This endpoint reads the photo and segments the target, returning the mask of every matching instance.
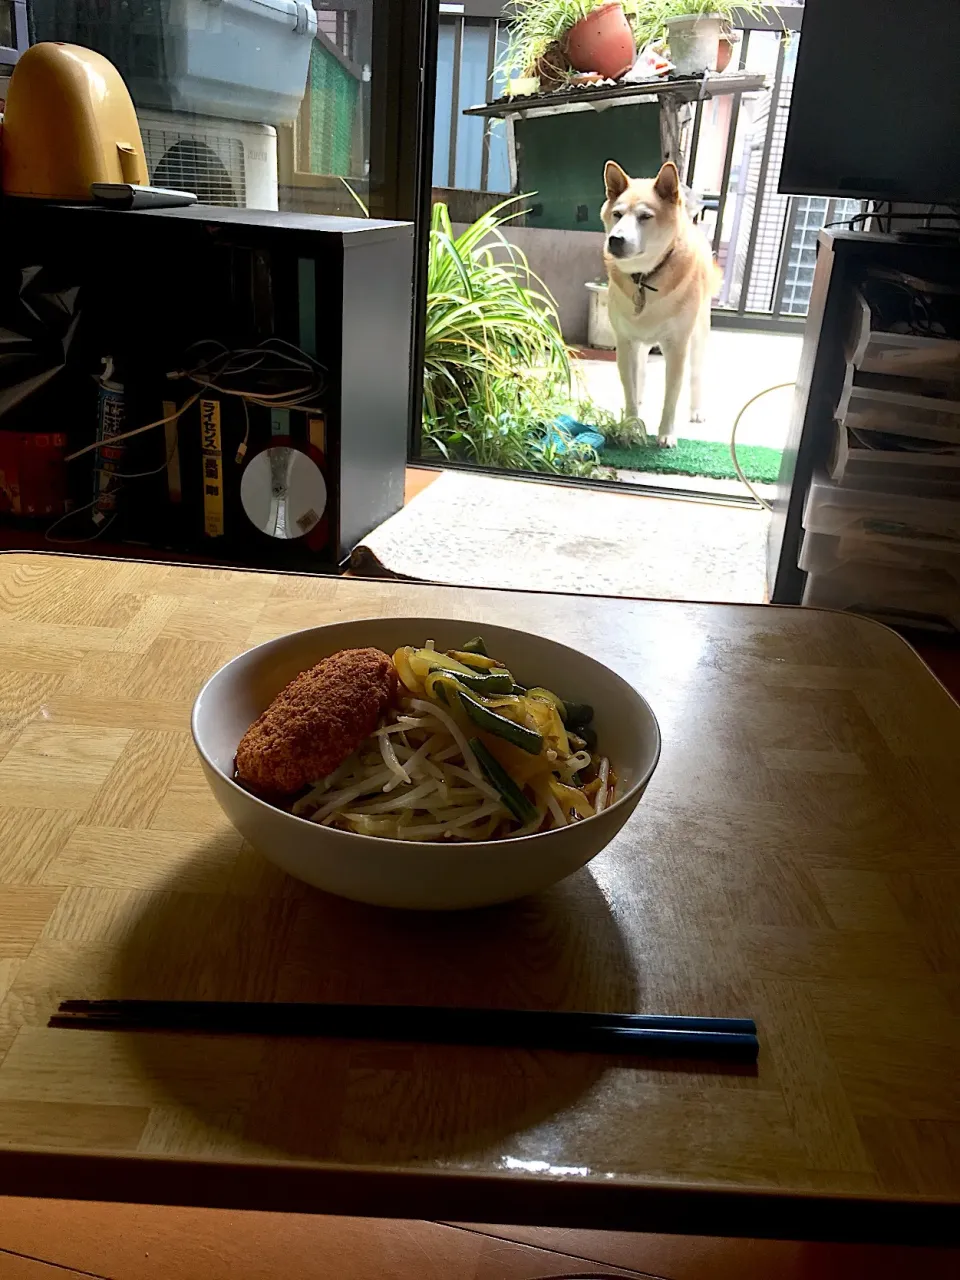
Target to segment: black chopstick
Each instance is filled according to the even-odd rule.
[[[421,1006],[149,1000],[66,1000],[50,1020],[49,1027],[123,1031],[196,1031],[208,1033],[334,1037],[681,1057],[702,1057],[753,1062],[759,1050],[755,1024],[752,1019],[603,1013],[572,1011],[479,1009]]]

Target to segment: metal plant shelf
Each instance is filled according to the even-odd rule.
[[[463,115],[504,118],[551,113],[555,108],[566,109],[571,106],[594,108],[627,101],[650,100],[657,98],[671,98],[676,102],[694,102],[700,99],[738,93],[753,92],[765,88],[767,78],[761,74],[724,74],[711,76],[660,78],[637,84],[575,88],[499,100],[464,109]]]
[[[601,231],[599,209],[592,210],[581,194],[593,189],[598,148],[623,159],[634,173],[654,173],[663,161],[674,160],[685,180],[689,180],[698,130],[691,128],[701,117],[703,101],[724,95],[739,104],[744,94],[764,89],[766,76],[739,72],[711,76],[662,78],[637,84],[584,87],[509,99],[466,109],[463,114],[504,119],[506,128],[511,190],[536,192],[539,198],[527,213],[526,226],[558,230]],[[564,165],[557,166],[558,147],[563,149]]]

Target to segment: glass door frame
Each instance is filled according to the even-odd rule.
[[[336,39],[321,31],[323,48],[359,83],[361,136],[354,144],[354,156],[367,162],[367,174],[358,182],[310,169],[310,84],[297,122],[278,128],[278,156],[281,185],[330,193],[344,215],[412,222],[414,230],[409,405],[407,448],[408,459],[419,451],[432,169],[439,0],[329,0],[329,8],[316,5],[318,13],[343,14],[349,25],[337,23]],[[353,34],[341,40],[343,30]]]
[[[374,71],[371,83],[371,119],[392,122],[392,127],[376,131],[371,139],[371,215],[413,222],[414,246],[408,436],[408,463],[419,453],[421,429],[423,368],[432,184],[433,144],[439,0],[367,0],[387,10],[387,21],[374,24]],[[383,194],[380,201],[373,200],[378,191]],[[378,78],[377,66],[385,70]]]

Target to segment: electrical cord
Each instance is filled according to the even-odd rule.
[[[47,528],[44,535],[46,540],[56,545],[78,545],[91,542],[99,538],[114,523],[116,513],[109,515],[92,535],[76,538],[56,538],[51,536],[54,530],[71,518],[95,507],[100,500],[99,495],[90,502],[81,507],[68,511]]]
[[[170,374],[172,378],[183,376],[197,383],[204,389],[214,389],[223,394],[238,396],[246,401],[266,407],[298,408],[310,405],[326,388],[326,369],[312,357],[282,339],[270,338],[254,348],[242,348],[232,351],[216,340],[202,340],[189,350],[214,346],[216,354],[184,373]],[[307,376],[298,385],[269,390],[231,385],[239,378],[252,374],[281,381],[291,374]],[[271,365],[264,363],[272,356],[278,363]]]
[[[167,374],[170,381],[187,380],[197,387],[175,411],[157,420],[91,443],[66,455],[65,463],[179,420],[207,392],[239,398],[244,414],[244,435],[235,455],[235,462],[239,465],[248,451],[251,427],[248,405],[253,404],[272,409],[309,408],[326,389],[326,368],[311,356],[284,340],[272,337],[256,346],[232,350],[217,340],[203,339],[188,348],[184,357],[193,359],[188,368]],[[45,531],[46,540],[59,545],[79,545],[96,540],[114,523],[115,513],[106,518],[93,534],[76,538],[58,538],[51,535],[66,521],[96,507],[100,499],[99,495],[92,501],[61,516]],[[116,482],[156,476],[168,468],[179,444],[179,427],[164,461],[158,467],[136,473],[116,472],[95,464],[94,475],[107,474]]]
[[[155,428],[177,421],[189,408],[201,398],[203,393],[201,389],[187,399],[182,406],[173,413],[155,421],[113,436],[107,441],[96,441],[77,450],[66,456],[64,462],[69,462],[107,445],[113,445],[119,442],[144,433]]]
[[[97,505],[102,495],[98,495],[95,499],[81,507],[69,511],[55,521],[45,532],[45,539],[58,545],[79,545],[93,541],[100,537],[115,520],[117,513],[112,513],[98,529],[91,535],[75,538],[54,538],[50,536],[53,530],[70,518],[91,509]],[[112,480],[119,481],[149,477],[167,470],[176,452],[178,444],[178,438],[176,434],[164,461],[160,466],[138,473],[117,473],[102,466],[94,467],[94,474],[108,474]]]
[[[930,212],[923,214],[916,212],[900,212],[892,211],[882,214],[875,210],[868,212],[860,213],[824,224],[826,229],[841,226],[853,231],[856,225],[876,218],[881,231],[885,221],[887,234],[891,231],[891,225],[894,220],[903,220],[922,221],[924,227],[931,228],[931,219],[941,223],[946,222],[951,227],[960,229],[960,215],[953,213],[938,213]]]
[[[738,477],[758,504],[768,512],[772,512],[773,508],[766,500],[759,495],[744,473],[736,454],[736,435],[741,419],[749,408],[761,398],[774,391],[795,386],[793,381],[773,385],[757,393],[744,404],[736,416],[732,428],[730,440],[730,450],[731,460]]]
[[[870,207],[848,217],[832,221],[824,224],[824,229],[840,226],[844,226],[849,230],[854,230],[856,224],[867,221],[873,218],[878,218],[878,213],[881,203],[877,201],[866,201],[865,203]]]
[[[960,308],[952,313],[948,307],[945,311],[935,286],[930,286],[931,292],[924,291],[922,280],[912,284],[909,278],[884,273],[869,275],[859,286],[871,311],[873,328],[896,334],[902,331],[899,326],[906,325],[911,334],[922,337],[953,338],[960,323]],[[902,305],[906,299],[906,310]]]
[[[178,448],[179,436],[177,428],[174,433],[173,439],[163,462],[159,466],[137,473],[124,473],[113,471],[103,465],[94,467],[95,473],[106,474],[117,480],[127,480],[151,477],[168,470]]]
[[[234,461],[236,465],[242,461],[247,451],[248,447],[250,432],[250,423],[248,401],[245,399],[241,401],[243,407],[245,422],[245,430],[243,438],[237,450]]]
[[[248,405],[253,404],[272,409],[293,409],[311,407],[326,388],[326,368],[318,361],[290,343],[278,338],[269,338],[256,347],[231,350],[217,340],[204,339],[189,347],[186,354],[196,353],[195,363],[188,368],[168,373],[169,380],[188,380],[198,387],[175,412],[157,420],[112,436],[108,442],[112,445],[178,420],[208,391],[240,398],[245,410],[246,433],[237,454],[237,461],[242,460],[248,446],[250,429]],[[105,441],[95,441],[67,455],[65,461],[69,462],[101,448]],[[259,385],[240,385],[240,380],[249,377],[261,380]],[[200,358],[203,352],[212,348],[207,358]]]

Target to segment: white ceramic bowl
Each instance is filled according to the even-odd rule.
[[[581,868],[609,843],[634,811],[658,762],[660,733],[651,708],[631,685],[597,661],[557,642],[516,630],[469,621],[416,618],[379,618],[344,622],[289,634],[254,648],[226,664],[204,686],[193,705],[192,732],[208,783],[227,818],[256,849],[291,875],[334,894],[371,904],[416,909],[462,909],[508,901],[543,889]],[[246,729],[295,675],[341,649],[372,646],[392,654],[399,646],[434,640],[439,650],[454,648],[481,632],[491,653],[506,664],[520,682],[536,683],[593,705],[600,746],[619,774],[618,800],[599,815],[562,829],[519,838],[455,844],[402,841],[335,830],[289,814],[253,796],[233,781],[235,751]]]

